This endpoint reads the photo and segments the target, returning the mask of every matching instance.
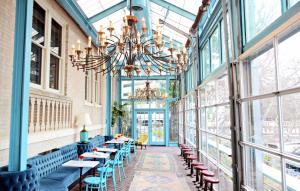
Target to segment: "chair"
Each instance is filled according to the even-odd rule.
[[[145,150],[147,145],[148,139],[148,135],[146,134],[141,134],[137,141],[137,145],[140,145],[142,150],[143,146],[145,147]]]
[[[106,169],[103,167],[101,167],[97,169],[99,173],[102,173],[103,171],[107,171],[107,177],[112,177],[114,187],[114,191],[116,191],[116,187],[115,172],[115,167],[118,163],[120,156],[121,152],[119,151],[118,151],[115,156],[114,160],[113,161],[109,161],[109,165],[107,169]]]
[[[128,164],[131,159],[131,154],[130,156],[131,152],[131,145],[134,144],[133,141],[128,141],[128,143],[124,144],[123,151],[124,149],[124,155],[126,159],[126,163]]]
[[[121,169],[122,167],[122,171],[123,173],[125,179],[126,177],[126,176],[124,168],[123,159],[125,155],[125,151],[126,152],[123,148],[118,152],[120,153],[119,156],[118,160],[116,164],[118,168],[119,179],[121,183]],[[113,165],[113,161],[111,161],[112,166]]]
[[[88,177],[84,179],[84,183],[86,184],[86,191],[90,190],[91,191],[94,189],[98,189],[98,191],[104,191],[104,187],[105,189],[105,191],[107,191],[107,184],[106,184],[108,173],[109,166],[111,161],[109,159],[104,165],[102,168],[102,170],[100,174],[99,172],[99,177],[95,176],[93,177]]]
[[[130,142],[129,140],[130,146],[130,152],[131,150],[132,149],[135,155],[137,154],[136,149],[135,141],[131,140]]]

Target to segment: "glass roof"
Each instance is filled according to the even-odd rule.
[[[150,2],[150,20],[153,30],[155,30],[155,23],[157,23],[159,19],[163,20],[167,23],[173,26],[187,34],[189,33],[189,29],[192,25],[193,21],[179,14],[169,10],[157,4]],[[108,9],[108,8],[121,2],[123,0],[76,0],[78,4],[85,14],[89,18],[99,13],[104,10]],[[103,28],[107,28],[110,20],[112,21],[115,29],[114,33],[118,36],[121,32],[122,24],[122,19],[126,12],[128,12],[127,8],[125,8],[115,12],[107,17],[100,20],[94,23],[92,23],[96,30],[99,30],[100,25],[103,25]],[[196,15],[198,11],[198,9],[201,4],[201,0],[164,0],[169,3],[181,8]],[[168,37],[180,42],[184,44],[187,39],[188,38],[165,25],[163,27],[163,34]]]
[[[78,4],[84,12],[88,18],[93,16],[98,13],[103,11],[114,5],[115,5],[123,0],[76,0]]]

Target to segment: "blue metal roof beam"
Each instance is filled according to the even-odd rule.
[[[127,1],[125,0],[107,9],[100,12],[93,16],[88,19],[91,24],[96,22],[116,12],[125,7],[126,7],[127,3]]]
[[[57,1],[66,11],[75,21],[77,23],[87,36],[91,36],[92,38],[93,43],[96,45],[98,44],[97,33],[97,32],[94,27],[90,24],[86,16],[82,11],[79,6],[75,1],[69,0],[57,0]]]
[[[196,17],[197,16],[192,13],[185,10],[170,3],[165,1],[166,0],[149,0],[152,2],[160,6],[176,13],[193,21],[194,21]]]

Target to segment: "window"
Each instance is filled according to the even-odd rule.
[[[219,28],[217,27],[210,38],[211,49],[210,54],[211,52],[211,71],[213,71],[219,67],[220,63],[220,43],[219,32]]]
[[[39,85],[41,84],[42,64],[43,56],[43,52],[45,40],[45,10],[40,7],[37,3],[34,3],[33,11],[32,30],[32,39],[31,62],[30,79],[31,83],[37,84]]]
[[[100,73],[96,73],[95,75],[94,86],[94,102],[99,105],[101,105],[101,75]]]
[[[284,32],[273,38],[271,42],[267,44],[259,50],[255,52],[243,63],[241,68],[243,89],[242,108],[243,147],[245,151],[244,165],[245,172],[246,186],[256,190],[298,190],[300,182],[300,165],[297,159],[300,154],[300,128],[299,124],[300,112],[299,69],[299,57],[296,46],[300,40],[299,36],[300,32],[299,23],[292,26]],[[279,154],[273,155],[274,151]],[[286,184],[281,184],[284,180]]]
[[[229,99],[228,92],[229,92],[228,85],[228,78],[225,72],[220,76],[202,84],[199,90],[199,99],[200,107],[198,110],[200,122],[198,127],[200,132],[200,137],[199,141],[200,147],[200,157],[204,163],[209,166],[209,169],[214,171],[220,182],[218,186],[220,188],[217,190],[232,190],[232,173],[231,142],[230,115]],[[226,189],[223,189],[225,185]]]
[[[93,75],[92,71],[86,71],[85,76],[85,100],[90,103],[93,103],[93,95],[92,91],[93,83],[92,79]]]
[[[248,42],[251,40],[259,33],[263,30],[276,19],[281,15],[281,0],[244,0],[245,26],[246,24],[246,42]]]

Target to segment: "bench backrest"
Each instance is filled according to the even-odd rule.
[[[63,162],[66,162],[70,160],[74,160],[78,159],[77,144],[78,143],[74,143],[74,144],[67,145],[60,148],[63,159]]]
[[[39,178],[42,178],[46,176],[54,171],[63,164],[63,157],[61,153],[61,150],[57,150],[57,151],[52,152],[45,155],[39,155],[32,158],[28,159],[28,164],[34,165],[35,166],[37,170],[37,174]]]

